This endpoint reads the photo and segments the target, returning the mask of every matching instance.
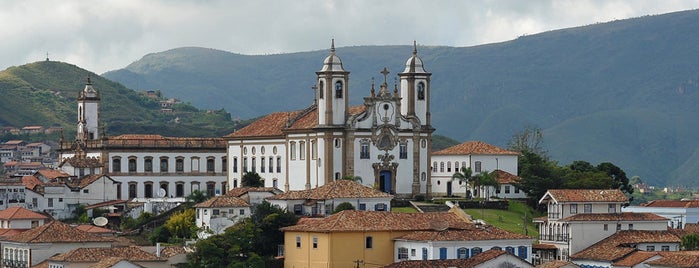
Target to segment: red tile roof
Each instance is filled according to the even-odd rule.
[[[663,221],[667,221],[668,219],[653,213],[643,213],[625,212],[620,213],[587,213],[577,214],[558,220],[561,221]]]
[[[60,170],[44,169],[36,171],[38,174],[48,179],[65,178],[70,177],[70,175]]]
[[[546,198],[549,195],[559,202],[625,202],[629,199],[618,189],[550,189],[542,199]]]
[[[540,249],[553,250],[557,250],[557,247],[555,245],[551,244],[540,243],[538,244],[533,244],[533,249]]]
[[[613,263],[613,266],[619,266],[632,267],[641,263],[651,258],[651,257],[659,255],[659,253],[654,251],[636,251],[619,260]]]
[[[422,231],[417,231],[395,238],[397,240],[426,241],[474,241],[493,240],[516,239],[530,239],[530,237],[521,234],[510,232],[509,231],[492,226],[486,225],[482,227],[478,227],[474,224],[470,229],[449,229],[441,231],[428,230]]]
[[[231,196],[240,197],[250,192],[268,192],[274,194],[281,193],[281,191],[280,190],[273,187],[236,187],[238,188],[229,189],[226,193],[227,196]]]
[[[222,138],[211,138],[189,137],[167,137],[159,135],[149,134],[125,134],[114,137],[109,137],[106,142],[106,146],[113,148],[132,148],[136,147],[159,148],[171,148],[175,147],[194,148],[206,148],[225,149],[227,142]]]
[[[542,264],[536,266],[536,268],[551,268],[570,267],[579,267],[579,266],[569,261],[565,261],[558,260],[554,261],[546,262]]]
[[[241,198],[233,196],[215,196],[203,202],[194,205],[194,207],[199,208],[220,208],[241,207],[249,207],[250,205],[248,202]]]
[[[680,238],[668,231],[657,231],[635,230],[619,231],[612,235],[575,254],[570,257],[574,259],[581,259],[607,261],[612,262],[618,260],[637,250],[629,245],[641,243],[680,243]]]
[[[656,266],[667,267],[690,268],[694,268],[699,267],[699,251],[680,251],[676,252],[661,252],[662,258],[652,261],[646,262],[646,264]]]
[[[35,190],[37,186],[42,186],[44,185],[42,181],[39,179],[35,177],[30,175],[27,175],[22,177],[22,184],[28,189]]]
[[[5,237],[3,241],[17,242],[22,243],[71,243],[94,242],[106,242],[108,241],[100,237],[74,228],[67,224],[57,221],[53,221],[43,225],[10,237]]]
[[[366,186],[354,181],[348,180],[337,180],[316,188],[308,190],[290,191],[267,198],[270,200],[324,200],[340,198],[393,198],[390,194],[376,190],[371,187]]]
[[[102,164],[98,158],[89,157],[87,158],[75,157],[71,157],[63,160],[59,165],[61,167],[65,165],[67,162],[70,166],[74,167],[83,168],[91,168],[102,167]]]
[[[436,226],[446,226],[453,229],[469,229],[474,225],[454,213],[446,212],[422,213],[399,213],[379,211],[364,211],[346,210],[337,213],[325,218],[301,221],[296,225],[282,228],[283,231],[322,232],[357,231],[407,231],[434,230]]]
[[[432,153],[432,155],[519,155],[520,153],[508,150],[489,144],[479,141],[469,141]]]
[[[90,233],[99,234],[111,234],[116,233],[116,231],[109,229],[101,227],[88,224],[82,224],[74,227],[76,228],[76,229]]]
[[[11,207],[4,210],[0,211],[0,220],[25,220],[42,219],[46,220],[51,219],[47,216],[21,207]]]
[[[498,169],[490,173],[494,175],[499,184],[514,184],[519,183],[519,182],[521,178],[508,172],[501,170]]]
[[[155,261],[164,260],[151,253],[145,251],[138,247],[132,246],[127,247],[111,247],[89,248],[77,248],[61,254],[48,258],[52,261],[63,262],[98,262],[103,259],[110,257],[117,257],[132,261]]]
[[[101,260],[93,265],[92,265],[88,268],[111,268],[123,261],[127,262],[137,267],[146,267],[132,262],[123,257],[108,257],[106,258]]]
[[[654,200],[647,203],[640,204],[642,205],[640,206],[651,207],[661,207],[684,208],[695,208],[699,207],[699,200]]]

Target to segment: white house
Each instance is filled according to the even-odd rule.
[[[684,228],[686,223],[699,223],[699,200],[655,200],[639,205],[641,206],[630,206],[622,208],[622,211],[627,212],[638,212],[653,213],[668,219],[668,226],[675,228]]]
[[[489,192],[499,198],[512,199],[521,199],[526,198],[526,193],[518,188],[517,185],[521,178],[511,173],[499,169],[490,173],[495,177],[499,185],[495,190],[493,186],[487,186],[491,188]]]
[[[430,115],[430,73],[426,71],[415,46],[403,69],[398,75],[399,82],[392,86],[387,83],[392,79],[387,68],[380,72],[383,76],[376,85],[362,90],[366,96],[362,105],[353,107],[349,105],[350,87],[349,72],[344,69],[342,62],[336,52],[333,40],[329,54],[323,62],[320,70],[316,72],[315,96],[311,105],[300,110],[272,113],[225,137],[228,142],[228,182],[233,188],[238,187],[244,173],[250,171],[257,172],[264,180],[265,186],[291,191],[306,190],[322,186],[347,176],[360,176],[364,183],[372,185],[383,192],[400,196],[413,197],[420,194],[431,196],[430,165],[430,145],[432,129]]]
[[[200,238],[205,238],[213,234],[219,234],[224,233],[225,229],[233,225],[241,219],[251,216],[251,205],[242,198],[227,195],[225,196],[216,196],[194,206],[196,215],[196,226],[202,229],[199,235]]]
[[[316,188],[308,190],[290,191],[267,198],[270,203],[279,207],[293,212],[297,215],[322,215],[327,216],[333,213],[334,209],[340,204],[346,202],[352,204],[356,209],[364,211],[391,211],[390,202],[393,196],[384,192],[380,191],[351,180],[337,180]]]
[[[452,177],[456,172],[460,172],[462,167],[470,167],[474,175],[484,172],[491,172],[498,170],[517,176],[517,164],[519,153],[503,149],[496,146],[479,141],[469,141],[432,153],[432,167],[431,172],[433,195],[450,196],[454,194],[460,195],[466,193],[466,185],[459,181],[452,181]],[[468,189],[476,196],[484,198],[487,191],[477,191],[480,189]],[[495,191],[489,191],[493,196]],[[514,187],[512,190],[514,196]]]
[[[472,257],[466,259],[420,260],[409,260],[396,262],[388,265],[382,266],[384,268],[423,268],[446,267],[460,267],[479,268],[502,267],[512,267],[525,268],[534,267],[532,264],[509,252],[496,249],[491,249]]]
[[[226,194],[228,196],[238,197],[243,199],[251,205],[254,206],[261,204],[266,198],[271,197],[275,195],[283,193],[282,191],[276,188],[270,187],[237,187],[229,190]]]
[[[45,224],[51,219],[47,216],[21,207],[11,207],[0,211],[0,236],[6,236],[16,234]]]
[[[623,230],[617,232],[610,236],[577,253],[570,256],[571,260],[581,267],[619,267],[629,266],[644,267],[642,263],[646,261],[655,260],[651,257],[656,254],[635,254],[640,251],[649,252],[662,252],[679,251],[681,238],[667,230],[659,231],[635,230]],[[636,261],[641,258],[643,261]]]

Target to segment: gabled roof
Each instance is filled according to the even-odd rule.
[[[25,243],[72,243],[95,242],[106,242],[108,241],[100,237],[74,228],[67,224],[57,221],[52,221],[50,222],[22,233],[2,239],[2,241]]]
[[[577,214],[567,217],[561,219],[558,221],[625,221],[667,221],[668,219],[653,213],[645,213],[625,212],[620,213],[583,213]]]
[[[28,189],[35,190],[36,187],[38,186],[42,186],[44,185],[42,181],[35,177],[30,175],[25,175],[27,176],[23,176],[21,180],[23,185]]]
[[[641,263],[655,256],[659,255],[659,252],[653,251],[636,251],[619,260],[613,263],[613,266],[619,266],[632,267]]]
[[[62,161],[59,165],[59,167],[63,167],[66,163],[73,167],[80,168],[92,168],[101,167],[102,165],[100,161],[100,159],[92,157],[83,158],[74,156],[74,157],[67,158]]]
[[[165,259],[159,258],[153,254],[143,250],[141,248],[133,246],[127,247],[111,247],[89,248],[77,248],[61,254],[48,258],[52,261],[63,262],[98,262],[106,258],[113,257],[117,257],[131,261],[160,261]]]
[[[431,230],[417,231],[395,238],[395,240],[426,241],[473,241],[494,240],[517,239],[530,239],[530,237],[520,234],[511,232],[494,226],[486,225],[478,227],[474,224],[471,228],[465,229],[449,229],[441,231]]]
[[[241,207],[249,207],[250,205],[248,202],[241,198],[233,196],[215,196],[205,201],[194,205],[195,208],[220,208]]]
[[[97,181],[103,177],[107,179],[108,180],[114,181],[111,177],[101,174],[92,174],[90,175],[84,176],[80,178],[72,179],[65,182],[67,186],[74,188],[79,188],[81,189],[86,187]]]
[[[551,189],[540,199],[539,203],[543,203],[544,200],[553,199],[558,202],[627,202],[628,198],[618,189]]]
[[[646,262],[646,264],[657,266],[668,267],[688,268],[692,268],[699,267],[699,251],[679,251],[677,252],[662,252],[660,253],[663,257],[659,259]]]
[[[646,207],[655,207],[678,208],[699,208],[699,200],[654,200],[649,202],[641,204],[641,206]]]
[[[552,268],[571,267],[579,267],[579,266],[569,261],[565,261],[557,260],[556,261],[552,261],[546,262],[536,266],[536,268]]]
[[[146,267],[132,262],[123,257],[108,257],[106,258],[101,260],[95,264],[90,266],[89,268],[101,268],[122,267],[127,267],[122,263],[127,263],[132,265],[136,267],[141,267],[145,268]]]
[[[497,169],[490,173],[495,176],[495,178],[499,184],[514,184],[519,183],[519,182],[521,178],[508,172],[501,170]]]
[[[282,228],[283,231],[325,232],[369,231],[407,231],[434,230],[436,226],[446,226],[453,229],[465,229],[472,228],[473,224],[453,213],[447,212],[417,213],[401,213],[378,211],[367,211],[345,210],[324,218],[301,221],[296,225]]]
[[[273,187],[238,187],[236,188],[230,189],[226,192],[225,196],[231,196],[240,197],[250,192],[266,192],[270,193],[274,195],[282,192],[278,189]]]
[[[432,153],[432,155],[520,155],[520,153],[504,149],[481,141],[468,141],[463,143],[449,147],[445,149]]]
[[[66,178],[70,176],[70,175],[60,170],[47,169],[37,170],[38,175],[42,176],[49,180],[59,178]]]
[[[269,200],[326,200],[340,198],[392,198],[392,195],[374,189],[351,180],[337,180],[316,188],[308,190],[290,191],[267,198]]]
[[[76,228],[76,229],[90,233],[97,234],[111,234],[116,233],[116,231],[109,229],[89,224],[82,224],[74,227]]]
[[[470,258],[466,259],[431,260],[424,261],[422,260],[411,260],[396,262],[382,267],[385,268],[451,268],[455,267],[460,268],[468,268],[476,266],[505,255],[515,256],[505,251],[494,249],[490,249]],[[534,267],[532,265],[523,260],[516,267]],[[519,266],[521,265],[527,265],[525,266]]]
[[[582,259],[604,261],[613,262],[619,260],[637,250],[630,245],[641,243],[680,243],[680,238],[669,231],[628,230],[618,231],[614,234],[573,255],[570,257],[574,259]]]
[[[21,207],[11,207],[4,210],[0,211],[0,220],[25,220],[42,219],[46,220],[51,219],[47,216]]]

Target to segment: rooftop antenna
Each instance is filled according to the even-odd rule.
[[[46,56],[46,60],[48,63],[49,59],[49,54],[47,51]]]

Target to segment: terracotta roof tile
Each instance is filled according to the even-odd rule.
[[[515,184],[519,183],[520,179],[521,178],[517,176],[505,171],[497,169],[490,174],[494,175],[499,184]]]
[[[627,230],[619,231],[612,235],[575,254],[570,257],[576,259],[598,260],[611,262],[616,261],[637,250],[629,246],[630,245],[641,243],[680,243],[680,238],[668,231]]]
[[[640,206],[651,207],[662,207],[685,208],[695,208],[699,207],[699,200],[654,200],[647,203],[640,204],[642,205]]]
[[[660,255],[658,254],[660,253],[653,251],[636,251],[617,261],[613,263],[613,266],[619,266],[632,267],[641,263],[645,261],[654,256]]]
[[[187,250],[185,247],[179,246],[166,246],[168,247],[163,247],[161,251],[161,256],[164,258],[170,258],[170,257],[182,254],[187,254]]]
[[[472,228],[473,224],[453,213],[447,212],[421,213],[399,213],[379,211],[365,211],[345,210],[332,215],[326,218],[302,221],[296,225],[282,228],[283,231],[325,232],[344,231],[408,231],[433,230],[435,225],[445,225],[453,229],[467,229]]]
[[[533,244],[533,249],[538,249],[557,250],[557,249],[556,245],[543,243],[538,243],[540,244]]]
[[[391,198],[392,195],[379,191],[351,180],[337,180],[310,190],[306,190],[290,191],[267,198],[270,200],[324,200],[340,198],[355,198],[359,197],[364,198]]]
[[[129,261],[125,258],[121,257],[108,257],[106,258],[101,260],[93,265],[90,265],[89,268],[109,268],[113,267],[119,263],[123,261],[126,261],[136,266],[137,267],[146,267]]]
[[[109,229],[93,225],[87,224],[82,224],[74,227],[76,228],[76,229],[90,233],[99,234],[111,234],[116,233],[116,231]]]
[[[281,193],[281,191],[280,190],[273,187],[238,187],[236,188],[230,189],[226,192],[226,196],[231,196],[240,197],[250,192],[268,192],[274,194]]]
[[[35,190],[37,186],[42,186],[44,185],[42,181],[39,179],[33,176],[29,175],[25,176],[23,176],[21,180],[22,180],[22,184],[28,189]]]
[[[519,155],[520,153],[512,151],[507,150],[484,142],[478,141],[468,141],[463,143],[432,153],[432,155]]]
[[[546,192],[559,202],[627,202],[628,198],[618,189],[552,189]]]
[[[51,219],[47,216],[21,207],[11,207],[4,210],[0,211],[0,220],[23,220],[42,219],[46,220]]]
[[[222,138],[181,137],[167,137],[159,135],[147,134],[124,134],[114,137],[109,137],[106,142],[106,145],[111,148],[131,148],[135,147],[142,148],[171,148],[175,147],[194,148],[210,148],[225,149],[228,143]]]
[[[587,213],[577,214],[558,220],[561,221],[667,221],[668,219],[653,213],[643,213],[625,212],[620,213]]]
[[[579,267],[579,266],[569,261],[565,261],[558,260],[554,261],[546,262],[542,264],[536,266],[536,268],[551,268],[570,267]]]
[[[153,261],[164,260],[151,253],[145,251],[138,247],[132,246],[127,247],[111,247],[89,248],[77,248],[61,254],[48,258],[52,261],[63,262],[98,262],[103,259],[110,257],[117,257],[132,261]]]
[[[57,221],[53,221],[43,225],[21,233],[13,236],[7,237],[2,240],[7,241],[25,243],[43,243],[90,242],[105,242],[106,240],[100,237],[74,228],[67,224]]]
[[[71,165],[69,166],[80,168],[89,168],[102,167],[102,165],[100,161],[100,159],[92,157],[87,158],[75,157],[71,157],[63,160],[59,165],[61,167],[65,165],[67,163]]]
[[[663,257],[659,259],[647,262],[645,264],[656,266],[667,267],[690,268],[694,268],[699,267],[699,251],[678,251],[676,252],[662,252],[660,253]]]
[[[60,170],[47,169],[43,169],[37,171],[38,174],[50,180],[60,178],[66,178],[70,176],[70,175]]]
[[[194,207],[199,208],[217,208],[238,207],[249,207],[250,205],[248,202],[241,198],[233,196],[215,196],[205,201],[194,205]]]
[[[467,259],[459,259],[437,260],[430,260],[424,261],[418,260],[402,261],[383,266],[385,268],[449,268],[453,267],[464,268],[468,268],[473,267],[491,260],[503,255],[510,254],[505,251],[492,249],[483,252],[477,255]],[[530,265],[529,267],[534,267]]]
[[[426,231],[416,231],[396,238],[396,240],[427,241],[476,241],[491,240],[514,239],[530,239],[530,237],[521,234],[510,232],[509,231],[492,226],[487,225],[482,227],[478,227],[474,224],[470,229],[449,229],[442,231],[424,230]]]

